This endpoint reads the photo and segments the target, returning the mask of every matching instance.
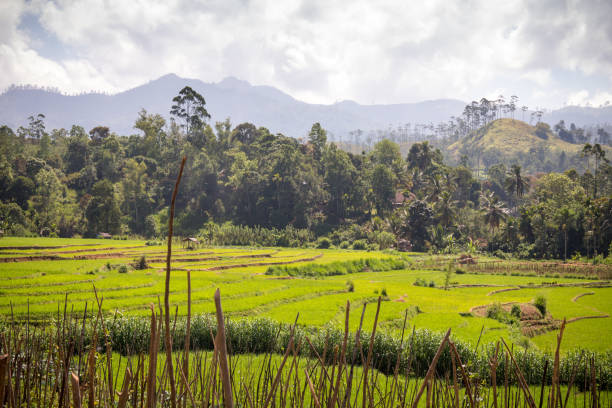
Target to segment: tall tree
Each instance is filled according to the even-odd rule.
[[[521,197],[523,197],[529,186],[528,181],[522,176],[521,171],[521,166],[514,164],[508,172],[508,176],[505,183],[507,191],[511,194],[515,196],[516,201],[515,208],[515,213],[519,201]]]
[[[503,204],[491,191],[490,193],[482,193],[480,198],[481,204],[481,209],[483,213],[485,222],[489,227],[493,231],[498,228],[501,222],[505,219],[509,212],[509,210],[503,206]]]
[[[194,130],[202,128],[206,120],[210,118],[210,116],[205,107],[206,103],[204,97],[189,86],[185,86],[173,100],[173,104],[170,111],[170,114],[184,120],[184,125],[183,126],[186,134],[191,135]]]

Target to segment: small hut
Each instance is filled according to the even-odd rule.
[[[97,236],[100,239],[111,239],[112,237],[112,235],[108,233],[104,232],[99,232]]]
[[[184,247],[188,248],[186,249],[192,250],[196,248],[200,243],[198,239],[193,237],[188,237],[184,239],[183,238]]]

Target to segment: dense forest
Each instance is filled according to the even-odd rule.
[[[358,154],[347,152],[328,140],[326,131],[315,122],[305,142],[245,122],[234,126],[229,119],[210,125],[204,97],[186,86],[174,99],[169,123],[161,115],[140,111],[133,126],[140,134],[121,136],[102,125],[87,131],[80,126],[47,131],[42,113],[29,118],[29,125],[15,130],[0,126],[0,228],[9,235],[77,236],[92,237],[106,232],[117,238],[130,235],[143,236],[155,241],[163,236],[168,214],[168,203],[182,156],[188,157],[177,205],[176,233],[198,236],[210,243],[293,246],[309,245],[369,248],[407,247],[420,251],[444,252],[487,250],[497,255],[562,259],[574,256],[607,257],[612,239],[612,169],[606,157],[606,149],[598,143],[581,145],[579,167],[562,172],[537,173],[524,171],[519,163],[488,162],[473,171],[472,158],[464,150],[457,166],[446,165],[443,152],[427,141],[412,143],[403,155],[397,142],[384,138]],[[502,120],[494,109],[485,119],[467,121],[466,137],[492,122]],[[577,143],[581,131],[558,124],[554,130]],[[602,129],[599,139],[609,144],[608,135]]]

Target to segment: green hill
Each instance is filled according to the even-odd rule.
[[[539,149],[543,148],[551,152],[558,154],[563,151],[570,155],[576,154],[582,149],[582,145],[569,143],[559,138],[546,123],[541,123],[536,126],[532,126],[522,121],[504,118],[492,122],[469,134],[448,147],[450,155],[457,158],[462,154],[472,155],[476,150],[481,151],[483,155],[494,155],[507,158],[514,157],[518,154],[527,153],[533,148]]]

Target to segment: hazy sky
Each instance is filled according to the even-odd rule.
[[[52,86],[70,92],[97,90],[115,92],[131,88],[167,73],[214,82],[231,75],[255,84],[272,85],[306,102],[328,103],[350,98],[363,104],[409,102],[439,98],[455,98],[467,101],[487,97],[519,95],[521,104],[551,108],[566,104],[599,105],[612,100],[612,1],[508,0],[410,0],[390,1],[350,0],[260,1],[114,0],[42,1],[0,0],[0,91],[13,83]]]

